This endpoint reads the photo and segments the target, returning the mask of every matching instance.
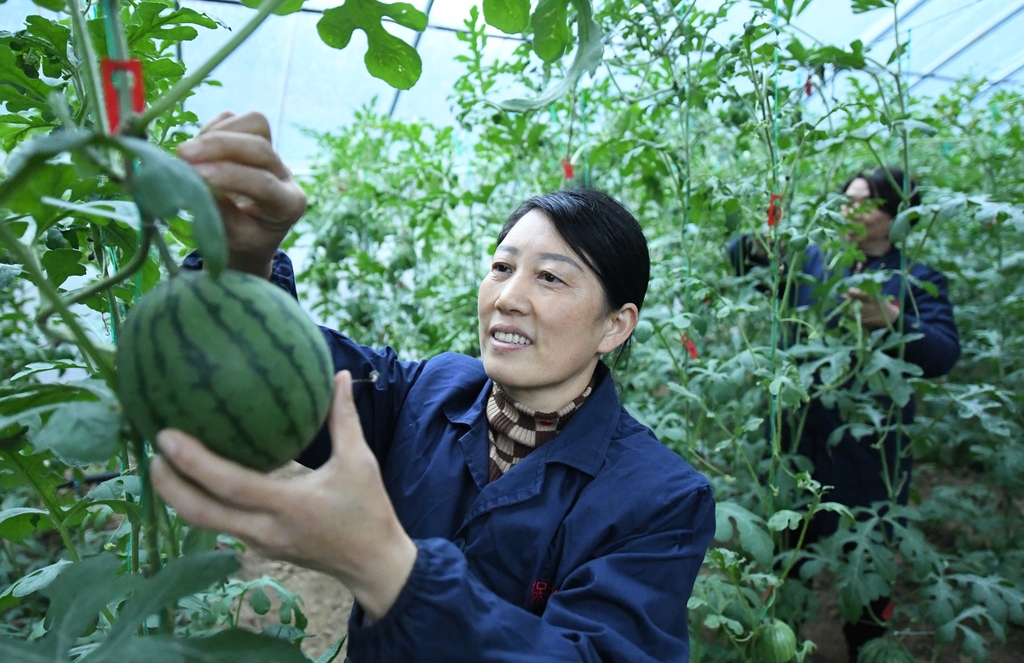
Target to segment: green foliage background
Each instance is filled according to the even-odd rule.
[[[775,1],[727,2],[708,12],[687,2],[612,0],[597,5],[591,27],[588,2],[543,1],[533,9],[525,2],[485,2],[487,21],[530,36],[507,62],[486,62],[483,17],[472,12],[462,36],[467,73],[451,92],[457,128],[400,122],[366,109],[340,131],[319,136],[322,154],[306,183],[311,209],[290,244],[309,249],[298,279],[315,318],[373,346],[392,345],[409,359],[449,350],[477,354],[476,291],[504,219],[526,196],[563,187],[596,186],[623,200],[638,215],[651,243],[653,278],[629,362],[615,367],[623,400],[662,440],[712,479],[719,504],[718,533],[690,603],[694,661],[759,661],[764,628],[776,617],[796,626],[817,608],[796,574],[832,578],[842,614],[852,617],[880,593],[897,593],[895,627],[920,657],[958,650],[977,660],[1024,624],[1024,535],[1022,531],[1021,341],[1024,202],[1020,92],[983,92],[984,82],[962,82],[937,99],[910,99],[900,69],[906,44],[898,44],[889,62],[873,62],[857,42],[845,47],[810,43],[787,24],[808,2],[779,2],[779,33],[775,33]],[[238,544],[189,529],[169,514],[156,525],[165,548],[149,547],[147,504],[115,396],[82,347],[41,335],[34,322],[44,299],[14,255],[0,259],[0,376],[0,612],[0,654],[23,655],[20,643],[30,637],[49,648],[48,629],[72,638],[77,656],[132,651],[135,627],[167,631],[168,612],[108,611],[91,628],[51,605],[51,627],[42,619],[47,599],[122,582],[124,594],[102,594],[110,607],[142,585],[115,580],[181,553],[185,564],[227,564],[200,555]],[[760,292],[784,282],[777,268],[735,277],[725,257],[724,244],[741,232],[763,233],[772,194],[781,196],[775,258],[813,241],[842,264],[857,257],[843,241],[837,189],[850,173],[880,162],[909,165],[924,187],[923,219],[902,240],[904,251],[949,275],[964,353],[950,377],[926,382],[895,362],[901,333],[865,335],[851,318],[843,333],[825,333],[824,310],[782,310]],[[819,367],[837,384],[853,378],[870,386],[864,395],[840,396],[853,424],[873,431],[886,413],[875,396],[919,398],[918,418],[909,433],[918,469],[909,507],[868,509],[829,540],[802,550],[794,542],[815,510],[840,508],[808,477],[806,463],[766,435],[768,418],[788,416],[825,388],[812,377]],[[77,158],[51,164],[5,205],[3,224],[35,254],[50,286],[66,295],[133,258],[139,221],[134,206],[112,181]],[[69,26],[34,17],[19,34],[0,34],[0,147],[7,151],[66,122],[88,125],[88,83],[71,58]],[[271,636],[295,642],[305,625],[297,598],[271,580],[181,586],[173,632],[185,638],[235,625],[242,601],[266,613],[268,588],[282,600],[281,622]],[[134,54],[141,59],[152,104],[186,76],[172,46],[217,23],[200,13],[150,1],[127,3],[123,16]],[[124,311],[166,272],[154,248],[133,280],[81,302],[95,338],[114,340]],[[361,0],[327,21],[325,41],[347,42],[353,28],[375,33],[385,14],[419,25],[402,7]],[[194,130],[196,117],[176,105],[150,126],[153,141],[170,148]],[[176,259],[192,247],[192,225],[171,213],[160,235]],[[392,84],[406,88],[419,72],[402,45],[377,42],[394,62]],[[262,643],[231,635],[195,646],[256,651]],[[803,330],[800,348],[781,349],[775,341],[789,324]],[[86,380],[43,382],[41,374],[85,367]],[[530,93],[510,106],[493,103],[510,83]],[[731,35],[722,29],[728,12],[744,12],[742,29]],[[855,10],[894,9],[890,0],[855,0]],[[88,563],[91,574],[63,575],[68,562]],[[825,81],[836,74],[847,91],[835,99]],[[62,93],[69,117],[58,117],[51,96]],[[104,473],[111,478],[89,491],[87,479]],[[813,645],[802,641],[795,656],[802,662]],[[100,552],[106,549],[120,557],[120,571]],[[101,643],[119,633],[121,651]],[[41,202],[44,194],[79,207]],[[94,23],[88,29],[101,44],[104,32]]]

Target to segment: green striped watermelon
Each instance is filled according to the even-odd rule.
[[[216,279],[201,271],[183,273],[151,291],[130,311],[117,348],[118,391],[125,415],[142,435],[152,441],[159,429],[176,427],[200,438],[213,452],[255,469],[268,472],[295,457],[309,443],[325,421],[331,401],[333,369],[332,359],[320,331],[291,296],[262,278],[227,270]]]

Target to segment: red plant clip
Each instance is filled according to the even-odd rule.
[[[681,342],[688,353],[691,359],[696,359],[698,356],[698,351],[696,346],[693,341],[689,339],[687,335],[683,334],[681,338]]]
[[[561,162],[563,169],[565,179],[574,179],[574,166],[568,158],[563,158]]]
[[[122,83],[127,84],[131,99],[132,109],[137,113],[143,112],[145,104],[142,69],[140,60],[134,59],[122,61],[103,58],[101,62],[101,70],[104,96],[108,120],[108,129],[112,134],[120,128],[121,120],[121,106],[118,86],[114,82],[114,73],[122,72]]]
[[[811,74],[808,74],[805,84],[805,93],[807,97],[811,97],[813,93],[812,77]]]
[[[771,227],[775,226],[778,220],[776,203],[781,200],[781,196],[778,194],[772,194],[770,200],[768,211],[768,226]]]
[[[890,600],[886,605],[881,614],[880,617],[883,622],[888,622],[892,617],[895,607],[895,601]]]

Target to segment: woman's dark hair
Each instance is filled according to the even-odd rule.
[[[900,211],[900,207],[904,200],[903,191],[905,184],[905,174],[901,169],[891,166],[860,171],[845,182],[842,188],[843,194],[855,179],[863,179],[867,182],[872,199],[879,202],[878,208],[893,217],[897,216]],[[911,178],[908,190],[908,208],[917,206],[921,204],[921,197],[916,180]]]
[[[532,210],[540,210],[548,217],[558,234],[597,276],[601,284],[609,310],[617,310],[627,303],[635,304],[639,313],[644,301],[650,277],[650,258],[646,239],[637,220],[624,206],[606,194],[595,190],[584,189],[559,191],[531,197],[512,213],[498,236],[499,245],[520,219]],[[619,347],[612,364],[613,369],[627,363],[633,339],[632,335]]]
[[[647,241],[637,220],[624,206],[609,196],[599,191],[585,189],[559,191],[531,197],[510,215],[498,236],[498,245],[502,242],[518,221],[531,211],[540,209],[548,218],[559,235],[599,278],[610,310],[616,310],[627,303],[635,304],[638,310],[642,308],[650,277],[650,260]]]

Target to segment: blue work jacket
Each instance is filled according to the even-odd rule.
[[[355,380],[378,374],[376,382],[354,382],[353,391],[365,438],[380,462],[384,483],[400,522],[419,548],[415,565],[395,604],[381,620],[369,625],[356,605],[349,626],[348,654],[354,663],[558,662],[685,663],[689,654],[687,602],[715,527],[714,502],[709,482],[626,412],[618,400],[610,370],[599,362],[595,391],[555,438],[537,449],[494,482],[488,482],[488,438],[485,404],[491,385],[480,360],[449,352],[422,362],[400,362],[393,350],[362,347],[334,330],[323,329],[337,369],[351,371]],[[330,441],[324,431],[298,460],[316,468],[330,455]],[[272,280],[294,293],[290,264],[279,253]]]

